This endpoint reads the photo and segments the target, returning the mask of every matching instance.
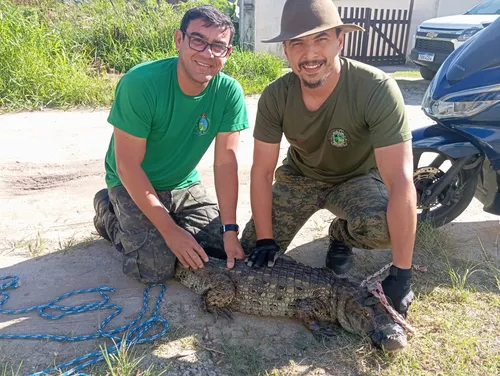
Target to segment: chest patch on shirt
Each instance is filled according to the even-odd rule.
[[[350,143],[350,137],[347,131],[346,131],[342,129],[333,129],[328,133],[328,137],[329,141],[334,147],[339,148],[346,148]]]
[[[195,125],[194,134],[199,135],[206,135],[209,129],[209,123],[205,113],[203,113],[196,126]]]

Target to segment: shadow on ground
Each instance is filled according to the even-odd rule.
[[[302,374],[308,374],[319,367],[333,374],[361,374],[357,368],[368,361],[358,353],[363,348],[367,358],[374,351],[367,340],[349,334],[340,329],[337,336],[325,343],[319,342],[299,322],[277,318],[264,318],[236,313],[233,321],[229,323],[221,318],[216,322],[210,314],[201,311],[199,297],[175,281],[167,281],[164,301],[159,314],[170,322],[168,334],[154,342],[138,346],[137,351],[147,354],[141,363],[144,369],[153,365],[158,369],[167,369],[166,375],[252,375],[267,374],[273,370],[293,365],[300,368]],[[124,310],[104,330],[110,330],[121,326],[136,318],[142,308],[145,286],[126,277],[121,270],[120,255],[104,241],[100,240],[80,246],[75,246],[70,251],[53,253],[30,259],[25,259],[18,256],[3,256],[3,266],[0,270],[0,277],[16,275],[21,280],[18,289],[8,289],[9,297],[2,309],[20,309],[48,303],[57,297],[71,291],[107,286],[116,290],[109,293],[110,303],[119,305]],[[22,362],[21,375],[41,371],[99,349],[104,343],[103,339],[77,342],[64,342],[42,339],[0,339],[0,364],[16,366]],[[0,313],[0,328],[2,334],[48,334],[68,336],[76,336],[96,333],[101,323],[112,311],[107,309],[66,316],[58,320],[47,320],[35,312],[12,315]],[[74,305],[103,301],[98,292],[70,297],[59,303],[63,305]],[[83,370],[91,374],[107,374],[103,365]],[[149,300],[148,318],[159,290],[154,289]],[[153,327],[148,333],[153,334],[160,331],[161,327]]]
[[[467,271],[471,272],[477,270],[470,277],[468,281],[470,285],[480,291],[484,289],[499,293],[494,277],[492,273],[500,271],[500,257],[499,244],[500,225],[499,221],[483,221],[481,222],[453,222],[437,230],[429,231],[419,235],[413,259],[415,265],[427,268],[426,273],[414,272],[414,287],[417,292],[430,291],[435,288],[444,286],[453,287],[449,273],[453,270],[463,276]],[[368,250],[354,249],[354,265],[349,275],[356,280],[360,281],[373,274],[392,261],[392,255],[390,250]],[[323,237],[288,251],[288,255],[303,263],[323,268],[329,242],[328,237]]]
[[[382,369],[392,361],[370,345],[369,341],[349,334],[339,328],[337,337],[319,343],[298,321],[277,318],[265,318],[236,313],[233,321],[217,320],[201,310],[199,297],[174,281],[167,281],[165,297],[159,314],[169,321],[169,331],[165,336],[152,343],[137,346],[137,352],[146,354],[141,363],[143,369],[152,366],[157,370],[167,369],[165,375],[265,375],[276,369],[283,370],[292,365],[295,374],[311,374],[320,368],[328,374],[356,375],[365,374],[365,369]],[[31,259],[24,259],[17,256],[4,256],[4,268],[0,269],[0,276],[17,275],[20,279],[20,288],[8,291],[10,296],[3,309],[18,309],[46,303],[68,291],[105,286],[116,288],[110,295],[110,303],[120,305],[124,311],[105,328],[116,328],[134,319],[142,309],[145,286],[126,277],[121,270],[120,255],[104,241],[99,240],[83,246],[76,246],[66,252],[58,252]],[[427,294],[437,287],[450,286],[449,266],[459,270],[484,263],[483,246],[491,263],[500,267],[495,243],[499,225],[496,220],[478,223],[454,223],[442,229],[459,247],[448,250],[448,265],[441,254],[432,255],[429,249],[415,251],[415,262],[428,267],[428,273],[415,273],[414,289],[417,294]],[[94,340],[79,342],[63,342],[43,340],[0,340],[0,362],[16,365],[23,361],[20,375],[42,370],[99,349],[104,340]],[[67,316],[54,322],[40,317],[37,312],[15,315],[0,314],[0,328],[2,334],[30,334],[79,335],[96,333],[101,322],[111,313],[110,309]],[[391,254],[389,250],[375,251],[355,250],[355,266],[351,274],[352,278],[360,280],[376,271],[391,260]],[[287,254],[302,262],[315,266],[323,266],[329,239],[321,238],[291,250]],[[103,300],[97,293],[68,298],[63,304],[70,305]],[[476,273],[468,283],[479,289],[490,289],[483,273]],[[103,364],[84,370],[90,374],[106,374]],[[159,290],[155,289],[149,300],[148,318]],[[160,331],[161,327],[153,327],[148,334]]]

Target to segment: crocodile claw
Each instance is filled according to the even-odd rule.
[[[212,307],[212,311],[209,313],[211,313],[215,316],[216,320],[221,316],[222,317],[228,321],[233,321],[234,317],[232,312],[230,309],[226,308]]]
[[[310,328],[311,332],[316,340],[321,341],[326,338],[334,337],[334,336],[338,335],[337,326],[334,324],[329,323],[325,323],[314,321],[309,326],[309,330]]]
[[[215,317],[215,321],[217,321],[219,317],[223,317],[225,319],[229,321],[232,321],[234,317],[232,312],[230,309],[222,307],[218,307],[208,304],[206,299],[203,295],[201,299],[202,305],[202,309],[207,312],[211,314]]]

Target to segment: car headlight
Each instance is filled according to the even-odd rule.
[[[479,31],[482,29],[478,28],[472,28],[464,31],[457,39],[459,42],[463,42],[466,41],[472,37]]]
[[[498,84],[455,93],[436,100],[432,99],[432,90],[430,86],[424,97],[422,107],[424,111],[429,117],[437,119],[458,118],[464,118],[476,115],[486,110],[496,104],[500,102],[500,86]]]

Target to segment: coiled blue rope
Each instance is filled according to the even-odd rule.
[[[68,315],[99,310],[109,309],[114,311],[102,322],[95,334],[78,336],[62,336],[46,334],[15,335],[11,334],[0,334],[0,339],[46,339],[60,341],[81,341],[99,338],[112,338],[116,344],[105,349],[110,354],[118,352],[121,342],[125,341],[127,348],[134,344],[144,343],[153,341],[161,337],[168,332],[168,321],[157,315],[166,289],[164,284],[153,284],[148,286],[144,292],[143,308],[137,317],[129,323],[118,328],[106,331],[105,327],[111,320],[120,314],[122,310],[120,306],[113,304],[109,304],[109,292],[115,292],[114,288],[103,286],[96,288],[78,290],[66,293],[56,298],[47,304],[39,305],[23,309],[10,310],[2,308],[9,297],[8,289],[14,289],[18,288],[19,277],[15,276],[0,277],[0,296],[4,296],[0,299],[0,313],[12,315],[27,313],[38,310],[40,315],[48,319],[56,320]],[[96,351],[59,365],[30,375],[35,376],[42,375],[72,367],[61,376],[72,375],[79,371],[104,359],[102,351]],[[69,296],[97,292],[104,298],[102,301],[73,306],[65,306],[56,304]],[[160,287],[160,292],[150,318],[140,322],[147,310],[149,291],[155,287]],[[148,337],[142,337],[155,323],[164,325],[163,331]],[[60,310],[60,314],[54,315],[44,312],[48,309]],[[118,333],[130,330],[125,336],[120,337],[114,336]],[[79,376],[86,376],[82,372]]]

